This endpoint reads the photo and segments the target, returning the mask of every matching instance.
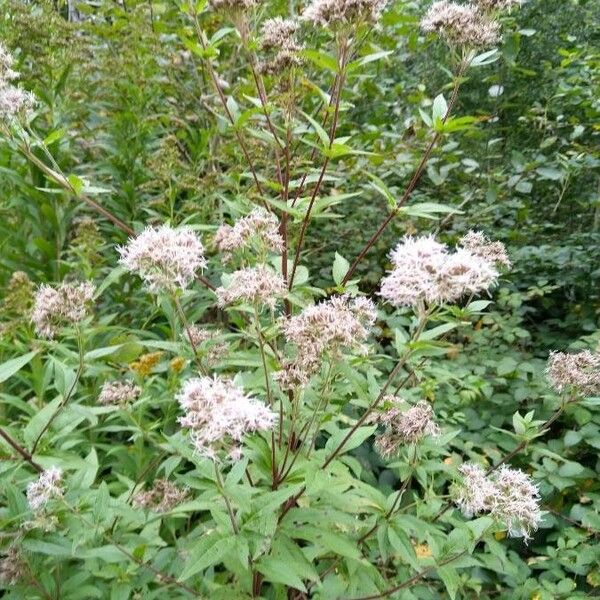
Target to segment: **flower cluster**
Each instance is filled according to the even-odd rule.
[[[215,366],[221,359],[225,357],[228,352],[228,345],[218,339],[222,333],[220,329],[213,330],[193,324],[183,335],[186,341],[192,344],[196,351],[204,357],[209,366]]]
[[[492,19],[475,4],[460,4],[446,0],[439,0],[432,5],[421,22],[421,28],[425,33],[435,32],[439,34],[452,46],[483,47],[496,44],[500,38],[500,28],[497,22]]]
[[[600,394],[600,353],[594,353],[588,350],[577,353],[552,352],[549,357],[546,371],[549,381],[558,392],[572,389],[588,396]]]
[[[388,0],[313,0],[301,15],[303,19],[316,25],[335,29],[339,27],[345,27],[362,23],[377,23]]]
[[[430,404],[425,401],[420,401],[415,405],[407,408],[405,403],[399,398],[394,396],[389,396],[384,399],[385,404],[391,404],[391,408],[373,417],[371,421],[385,426],[385,432],[376,439],[375,447],[382,457],[388,458],[396,454],[402,445],[419,442],[423,437],[439,435],[439,429],[434,420],[434,413]]]
[[[282,277],[271,269],[263,265],[238,270],[229,275],[228,287],[221,286],[215,291],[218,303],[221,307],[238,302],[247,302],[253,304],[266,305],[273,309],[278,299],[286,294],[287,287]]]
[[[503,465],[496,471],[488,475],[484,471],[480,466],[471,464],[463,464],[459,470],[463,476],[463,480],[456,493],[455,501],[465,516],[469,517],[485,512],[489,513],[492,517],[502,522],[507,528],[510,536],[529,539],[532,531],[536,530],[542,517],[542,513],[539,506],[540,502],[539,491],[529,476],[520,470]]]
[[[5,555],[0,560],[0,582],[10,585],[15,585],[20,580],[21,580],[26,572],[26,564],[22,558],[19,549],[13,545],[8,548]]]
[[[275,18],[266,20],[263,24],[261,30],[261,46],[264,51],[270,51],[274,53],[274,57],[261,65],[261,71],[267,73],[279,73],[294,66],[298,66],[302,64],[302,60],[299,53],[304,47],[296,41],[295,34],[299,27],[299,23],[293,19],[284,19],[280,17]]]
[[[140,235],[130,240],[126,246],[118,248],[121,257],[120,261],[129,271],[137,273],[146,283],[151,292],[156,292],[164,291],[171,292],[178,288],[183,289],[187,288],[195,278],[197,270],[205,267],[204,247],[196,234],[188,226],[177,229],[164,225],[157,228],[148,226]]]
[[[133,496],[132,501],[133,505],[138,508],[144,508],[159,513],[163,513],[168,512],[185,501],[188,495],[188,490],[180,488],[168,480],[164,479],[156,479],[150,489],[138,492]]]
[[[141,388],[133,383],[125,381],[108,381],[103,384],[98,400],[99,403],[106,406],[121,405],[127,404],[135,401],[141,393]]]
[[[492,241],[482,232],[471,230],[459,240],[458,245],[464,248],[473,254],[485,260],[489,263],[507,268],[511,268],[511,263],[505,245],[499,241]]]
[[[212,9],[216,11],[221,11],[225,13],[237,13],[249,10],[253,8],[258,4],[258,0],[209,0],[209,4]]]
[[[218,449],[229,441],[233,441],[234,445],[239,445],[246,433],[272,428],[276,418],[276,414],[259,401],[248,396],[230,380],[207,376],[186,381],[177,399],[186,416],[179,418],[181,426],[190,430],[192,440],[198,453],[210,457],[215,457]]]
[[[489,12],[499,11],[506,10],[510,10],[514,6],[519,6],[522,4],[522,0],[471,0],[476,4],[483,10]]]
[[[35,295],[31,319],[39,335],[51,339],[55,336],[61,327],[75,325],[84,320],[89,313],[89,306],[93,299],[95,288],[89,281],[81,283],[62,283],[57,288],[45,284],[41,286]]]
[[[223,253],[223,258],[225,262],[230,260],[233,252],[247,247],[252,240],[258,241],[265,249],[280,253],[283,248],[283,240],[278,230],[278,221],[274,215],[261,208],[257,208],[248,215],[240,219],[232,226],[224,224],[219,227],[215,235],[215,244],[219,251]]]
[[[27,487],[27,501],[32,511],[37,512],[44,508],[44,507],[50,499],[63,496],[62,479],[62,471],[57,468],[53,467],[42,472],[37,480],[29,483]]]
[[[11,82],[18,78],[19,74],[12,69],[15,60],[5,47],[0,44],[0,119],[9,119],[21,116],[25,114],[32,109],[35,103],[35,97],[31,93],[14,86]]]
[[[464,247],[460,247],[453,252],[430,236],[415,238],[407,236],[393,250],[390,257],[394,269],[382,280],[380,295],[394,306],[418,306],[425,303],[438,304],[457,301],[466,294],[475,294],[487,289],[496,282],[499,274],[493,262],[481,255],[481,250],[476,253]]]
[[[323,355],[338,356],[344,348],[351,348],[359,353],[364,353],[366,349],[364,343],[376,318],[375,306],[369,299],[362,297],[351,298],[347,295],[335,297],[307,308],[300,314],[283,321],[282,329],[287,341],[296,346],[296,355],[294,359],[284,361],[283,369],[275,374],[275,378],[284,390],[307,384],[312,376],[320,370]]]

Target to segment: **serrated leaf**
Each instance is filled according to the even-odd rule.
[[[224,556],[235,546],[235,536],[231,535],[224,537],[221,532],[215,532],[206,535],[200,539],[198,543],[192,548],[188,558],[185,563],[181,574],[178,581],[184,581],[196,574],[221,561]]]

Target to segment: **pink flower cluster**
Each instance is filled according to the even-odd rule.
[[[0,45],[0,119],[10,119],[24,115],[33,108],[35,101],[33,94],[15,86],[11,82],[19,77],[19,73],[12,69],[14,61],[13,57],[4,46]]]
[[[218,304],[222,307],[238,302],[260,305],[266,305],[274,310],[277,300],[287,294],[287,287],[281,275],[263,264],[238,270],[229,275],[227,286],[218,287],[216,292]]]
[[[279,226],[276,216],[262,208],[256,208],[248,215],[236,221],[233,226],[225,224],[220,226],[215,235],[215,246],[222,252],[225,263],[230,260],[234,251],[248,247],[252,240],[257,241],[264,249],[280,253],[283,248],[283,240],[278,230]]]
[[[546,372],[550,382],[558,392],[573,391],[589,396],[600,394],[600,353],[594,353],[588,350],[577,353],[552,352],[548,360]]]
[[[107,406],[118,405],[124,405],[135,401],[141,393],[141,388],[133,383],[126,381],[108,381],[103,384],[98,400],[99,404]]]
[[[434,413],[430,404],[423,400],[412,406],[407,406],[403,400],[394,396],[388,396],[383,400],[387,404],[391,404],[391,408],[371,418],[371,422],[375,422],[385,426],[385,432],[376,439],[375,446],[382,457],[388,458],[396,454],[402,445],[419,442],[423,437],[439,435],[439,429],[434,419]]]
[[[28,503],[32,511],[37,512],[44,508],[51,498],[55,498],[62,497],[64,492],[62,486],[62,471],[57,468],[53,467],[42,472],[37,480],[28,484],[26,493]]]
[[[181,426],[190,430],[192,440],[198,453],[202,455],[214,458],[220,448],[230,445],[229,441],[239,446],[245,434],[254,431],[272,429],[277,415],[259,401],[248,396],[231,381],[216,377],[205,376],[186,381],[177,399],[185,415],[179,419]]]
[[[61,327],[76,325],[84,320],[89,313],[89,307],[93,299],[95,289],[92,283],[88,282],[81,283],[61,283],[57,288],[45,284],[41,286],[35,295],[31,319],[38,334],[51,340],[57,334]]]
[[[347,295],[335,297],[304,309],[301,314],[283,321],[282,329],[287,341],[296,347],[296,357],[285,361],[282,370],[275,374],[275,378],[284,390],[307,384],[312,376],[319,371],[324,355],[339,356],[344,349],[352,349],[360,354],[366,351],[364,344],[376,319],[376,310],[372,301],[363,297],[352,298]]]
[[[379,19],[388,0],[313,0],[304,11],[302,15],[303,20],[309,21],[315,25],[326,27],[334,29],[351,25],[356,25],[360,23],[376,23]]]
[[[180,488],[168,480],[164,479],[156,479],[150,489],[138,492],[133,497],[132,502],[135,507],[147,509],[159,513],[169,512],[174,508],[185,501],[188,495],[188,490]]]
[[[459,469],[463,477],[463,481],[458,487],[455,497],[455,501],[465,516],[470,517],[483,513],[488,513],[506,526],[511,537],[522,537],[529,540],[532,531],[537,529],[542,517],[540,506],[539,490],[530,477],[519,469],[513,469],[503,464],[498,470],[487,475],[481,466],[467,463],[462,465]]]
[[[499,275],[496,265],[499,258],[507,265],[506,251],[502,257],[499,242],[491,243],[482,235],[471,232],[459,242],[459,247],[453,252],[430,236],[414,238],[410,236],[404,237],[391,254],[392,270],[382,281],[380,295],[394,306],[418,306],[422,304],[441,304],[456,301],[468,294],[476,294],[487,289],[495,283]]]
[[[204,255],[204,248],[198,236],[188,227],[183,227],[176,229],[164,225],[158,228],[148,227],[139,235],[129,241],[125,247],[117,248],[121,256],[120,262],[126,269],[139,275],[146,283],[151,292],[156,292],[164,291],[171,292],[179,288],[184,290],[192,283],[198,270],[206,267],[206,261]]]

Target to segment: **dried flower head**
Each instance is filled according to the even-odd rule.
[[[446,0],[439,0],[432,5],[421,22],[421,27],[424,32],[435,32],[441,35],[447,43],[453,46],[483,47],[493,45],[500,40],[500,26],[474,5],[468,4],[460,4]]]
[[[500,265],[506,268],[511,268],[511,262],[507,253],[506,248],[502,242],[498,241],[492,241],[482,232],[471,230],[459,240],[459,245],[473,254],[482,258],[491,264]]]
[[[284,361],[283,369],[275,374],[275,378],[284,390],[307,384],[311,376],[319,372],[324,354],[335,357],[341,355],[342,350],[347,348],[359,353],[366,353],[366,348],[364,344],[376,319],[375,305],[368,299],[363,297],[352,298],[347,295],[335,297],[307,308],[300,314],[283,321],[282,329],[287,341],[297,347],[295,358]]]
[[[548,361],[546,371],[549,381],[558,392],[569,391],[574,391],[588,396],[600,394],[600,353],[594,353],[588,350],[576,353],[551,352]]]
[[[173,483],[165,479],[156,479],[151,487],[147,490],[137,492],[132,499],[133,505],[137,508],[144,508],[159,513],[163,513],[168,512],[185,501],[188,495],[188,490],[177,486]]]
[[[53,467],[42,472],[37,480],[28,484],[26,493],[28,503],[32,511],[37,512],[44,508],[51,498],[63,497],[62,478],[62,471],[57,468]]]
[[[28,315],[33,305],[35,286],[26,273],[21,271],[16,271],[11,274],[1,305],[2,314],[3,313],[19,317]]]
[[[10,585],[14,585],[20,581],[23,578],[27,571],[27,566],[17,546],[13,545],[8,548],[0,560],[0,582]]]
[[[228,225],[221,225],[215,234],[215,243],[219,251],[224,254],[223,258],[225,262],[229,261],[234,251],[247,248],[253,240],[258,242],[264,249],[280,253],[283,248],[283,240],[278,230],[279,226],[277,219],[274,215],[261,208],[257,208],[247,216],[240,219],[232,226]]]
[[[221,307],[238,302],[244,302],[255,304],[266,305],[273,309],[278,299],[284,296],[287,292],[287,287],[282,277],[271,269],[263,265],[237,270],[230,275],[227,287],[220,287],[215,291],[218,303]]]
[[[424,303],[437,304],[456,301],[466,294],[474,294],[487,289],[496,282],[499,274],[493,264],[486,259],[464,248],[460,248],[451,254],[447,247],[430,236],[415,238],[406,236],[391,253],[392,270],[382,281],[380,295],[394,306],[417,306]]]
[[[176,229],[164,225],[158,228],[148,227],[138,236],[130,240],[126,246],[118,248],[121,257],[120,261],[129,271],[137,273],[146,283],[150,291],[155,292],[165,291],[171,292],[178,288],[183,289],[187,288],[194,280],[197,270],[205,267],[204,247],[196,234],[188,227],[183,227]]]
[[[385,432],[375,440],[375,446],[382,457],[388,458],[396,454],[401,447],[406,444],[416,443],[427,436],[439,436],[439,429],[434,420],[434,415],[432,407],[428,402],[420,401],[415,406],[409,406],[400,398],[393,396],[387,396],[384,400],[385,404],[392,405],[389,409],[372,417],[371,421],[385,426]]]
[[[181,426],[190,430],[192,440],[198,453],[205,456],[215,457],[218,450],[229,443],[240,444],[245,434],[250,432],[272,428],[276,417],[275,413],[259,401],[247,395],[231,381],[216,376],[196,378],[186,381],[177,399],[186,416],[179,418]]]
[[[61,327],[77,325],[84,320],[89,313],[89,308],[94,296],[95,289],[92,283],[88,282],[81,283],[61,283],[57,288],[45,284],[40,287],[35,295],[31,319],[39,335],[51,339],[55,336]]]
[[[124,405],[135,401],[141,395],[141,388],[133,383],[126,381],[108,381],[103,384],[100,394],[97,401],[102,405],[110,406],[115,405]]]
[[[310,22],[316,25],[335,29],[351,25],[355,26],[361,23],[377,23],[388,0],[312,0],[302,15],[302,19]]]
[[[480,466],[472,464],[463,464],[459,469],[464,478],[458,487],[455,497],[455,501],[465,516],[469,517],[486,512],[506,526],[511,537],[522,537],[526,540],[530,538],[531,532],[537,528],[542,516],[539,506],[540,502],[539,491],[537,487],[529,476],[520,470],[503,465],[496,471],[487,475]]]

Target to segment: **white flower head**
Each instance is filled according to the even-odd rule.
[[[32,511],[37,512],[43,509],[51,498],[58,498],[63,496],[64,491],[62,485],[62,471],[55,466],[42,472],[39,476],[38,480],[29,483],[27,487],[27,501]]]
[[[126,381],[108,381],[103,384],[98,400],[99,404],[107,406],[116,405],[124,405],[135,401],[141,393],[141,388],[133,383]]]
[[[600,394],[600,353],[594,353],[588,350],[575,353],[551,352],[548,361],[546,371],[548,379],[554,388],[559,392],[571,389],[587,396]]]
[[[377,23],[388,0],[312,0],[302,15],[302,19],[310,22],[315,25],[334,29],[362,23]]]
[[[476,294],[489,288],[496,282],[499,274],[494,264],[485,256],[462,247],[453,252],[430,236],[415,238],[408,236],[403,238],[390,255],[393,267],[389,274],[382,280],[380,295],[391,304],[395,306],[410,306],[415,307],[421,304],[439,304],[458,301],[462,297],[468,294]]]
[[[171,292],[177,289],[185,289],[192,283],[198,270],[206,267],[206,262],[202,243],[196,234],[188,227],[173,228],[164,225],[159,227],[148,227],[139,235],[128,242],[126,246],[118,249],[121,256],[120,262],[130,271],[138,274],[146,283],[150,291],[155,292],[166,291]]]
[[[218,450],[232,442],[239,445],[242,441],[245,434],[256,431],[271,429],[275,423],[276,415],[260,401],[247,395],[231,381],[216,376],[212,377],[205,376],[186,381],[177,399],[185,414],[179,420],[182,427],[189,429],[192,440],[198,453],[205,456],[216,457]]]
[[[283,370],[275,374],[275,378],[284,389],[306,385],[312,375],[319,371],[324,355],[339,356],[344,348],[351,348],[358,353],[366,353],[365,342],[376,319],[376,310],[372,301],[364,297],[352,298],[348,295],[333,297],[323,302],[310,306],[297,315],[283,321],[282,329],[287,341],[296,347],[296,358],[284,361]]]
[[[279,232],[279,226],[276,216],[262,208],[256,208],[247,216],[237,220],[233,226],[224,224],[219,227],[215,235],[215,244],[222,253],[225,262],[229,261],[234,251],[247,248],[254,239],[265,249],[276,252],[281,252],[284,246],[284,242]]]
[[[440,0],[433,3],[421,22],[421,27],[424,32],[435,32],[439,34],[452,46],[483,47],[496,44],[500,38],[500,26],[474,4],[460,4],[446,0]]]
[[[273,310],[278,299],[283,297],[287,292],[287,287],[281,275],[263,265],[238,270],[230,274],[227,286],[218,287],[216,292],[218,304],[222,307],[239,302],[246,302],[252,304],[266,305]]]
[[[31,319],[39,335],[50,339],[54,338],[61,327],[77,325],[85,319],[88,315],[95,291],[93,284],[89,282],[81,283],[62,283],[56,287],[44,284],[38,290],[35,295]]]
[[[455,501],[465,516],[469,518],[482,513],[487,513],[505,525],[511,537],[522,537],[526,540],[530,538],[532,531],[536,530],[542,518],[539,491],[529,475],[518,469],[514,469],[504,465],[487,475],[480,465],[470,464],[463,464],[459,470],[464,477],[455,496]]]

